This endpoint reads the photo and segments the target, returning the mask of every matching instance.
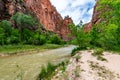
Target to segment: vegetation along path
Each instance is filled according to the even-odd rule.
[[[35,80],[35,79],[40,72],[40,67],[43,65],[47,64],[49,62],[60,62],[62,60],[66,59],[66,56],[69,56],[71,52],[71,50],[75,47],[73,46],[72,45],[67,47],[61,48],[50,50],[46,50],[48,51],[41,52],[34,54],[29,54],[18,56],[13,56],[2,58],[0,58],[0,80]]]

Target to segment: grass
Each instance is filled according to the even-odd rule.
[[[42,66],[41,71],[39,75],[37,80],[51,80],[52,76],[55,75],[56,72],[54,71],[58,68],[60,68],[60,71],[61,69],[63,73],[66,69],[66,66],[69,62],[66,60],[67,61],[63,61],[58,64],[54,64],[48,63],[47,66]]]
[[[16,45],[8,45],[0,46],[0,55],[1,53],[4,54],[11,54],[9,55],[14,54],[21,53],[29,51],[38,51],[46,49],[53,49],[58,48],[63,46],[64,45],[50,44],[46,44],[41,46],[31,45],[23,45],[20,44]]]
[[[107,61],[107,59],[105,59],[105,58],[101,56],[97,56],[97,59],[103,61]]]
[[[73,49],[71,53],[71,56],[77,55],[75,54],[77,53],[81,50],[80,47],[77,47]]]
[[[48,79],[49,80],[49,79],[52,75],[57,67],[58,66],[50,63],[49,64],[48,62],[47,67],[43,66],[42,67],[41,71],[37,80],[46,80],[47,77]]]
[[[77,63],[81,57],[82,56],[76,55],[78,56],[75,56]]]
[[[91,54],[94,56],[99,56],[103,55],[103,49],[101,48],[97,48],[93,50],[95,51]]]
[[[103,51],[105,51],[101,48],[97,48],[93,50],[95,51],[92,53],[92,55],[97,57],[97,59],[103,61],[107,61],[103,56]]]

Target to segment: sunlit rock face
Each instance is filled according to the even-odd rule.
[[[99,1],[101,0],[97,0],[96,5],[95,4],[94,9],[91,22],[88,23],[84,25],[85,27],[84,26],[85,30],[86,32],[87,30],[87,32],[91,30],[93,25],[98,24],[103,20],[100,18],[100,15],[104,12],[101,10],[97,10],[97,6],[98,8],[100,6]]]
[[[105,8],[104,8],[102,12],[102,10],[98,10],[96,9],[100,6],[99,1],[101,0],[97,0],[97,2],[94,8],[92,19],[92,24],[97,24],[101,22],[102,20],[100,16],[103,12]]]
[[[68,34],[69,36],[70,31],[68,27],[69,23],[73,23],[72,19],[68,16],[63,19],[59,13],[57,12],[56,8],[52,5],[51,4],[49,0],[0,0],[0,21],[5,19],[9,20],[11,19],[9,18],[17,12],[21,12],[27,14],[32,14],[33,12],[34,16],[36,16],[38,18],[39,22],[43,25],[45,29],[53,32],[59,35],[62,39],[67,40],[69,40]]]
[[[57,12],[56,8],[52,5],[51,4],[49,0],[25,0],[27,7],[29,7],[29,9],[35,13],[37,17],[40,22],[45,28],[45,29],[53,32],[58,34],[59,36],[65,40],[66,40],[70,39],[68,37],[68,33],[69,35],[70,31],[68,27],[69,23],[73,23],[73,22],[71,18],[68,17],[70,16],[65,17],[65,18],[64,20],[58,12]]]

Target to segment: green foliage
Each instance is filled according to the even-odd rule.
[[[73,49],[71,53],[71,56],[73,56],[78,52],[83,49],[79,48],[81,47],[77,47]]]
[[[57,67],[57,66],[54,65],[50,63],[49,64],[48,62],[47,67],[45,67],[43,66],[39,75],[38,80],[44,80],[50,77],[53,73]]]
[[[101,17],[102,22],[95,25],[93,25],[93,28],[91,32],[92,39],[90,43],[95,46],[105,48],[103,49],[110,50],[118,50],[120,49],[119,44],[120,46],[120,33],[119,35],[120,31],[120,19],[119,15],[120,7],[119,9],[120,5],[120,1],[119,0],[113,1],[115,0],[104,1],[106,0],[102,0],[97,2],[99,3],[97,4],[100,4],[100,6],[98,6],[97,10],[100,11],[100,10],[105,13],[101,13],[100,15],[100,19]]]
[[[14,44],[10,44],[8,45],[4,45],[0,46],[0,53],[6,54],[10,54],[11,55],[19,53],[19,54],[24,52],[28,52],[29,53],[28,51],[31,51],[29,52],[34,51],[38,51],[46,49],[55,49],[61,47],[62,47],[62,45],[52,44],[45,44],[40,46],[36,45],[33,45],[29,44],[31,45],[21,44],[16,44],[18,45]]]
[[[46,43],[53,44],[63,44],[63,42],[60,38],[60,37],[51,32],[40,32],[42,31],[41,28],[43,28],[41,24],[38,23],[38,21],[30,16],[23,13],[17,12],[19,13],[17,13],[11,17],[11,21],[12,19],[15,25],[16,23],[16,28],[13,27],[10,21],[4,20],[0,22],[0,45],[4,45],[5,43],[5,45],[14,44],[27,44],[42,45]],[[39,27],[35,29],[35,26],[37,26]]]
[[[41,71],[39,75],[39,79],[37,80],[40,80],[46,76],[47,72],[45,67],[43,66],[42,65]]]
[[[62,42],[62,41],[58,35],[53,35],[51,38],[51,43],[56,44],[61,44]]]
[[[6,44],[10,41],[7,41],[10,37],[12,30],[11,23],[9,21],[5,20],[4,20],[0,22],[0,40],[1,38],[0,43],[1,45]],[[7,40],[7,38],[8,38],[8,39]]]
[[[103,55],[103,49],[101,48],[97,48],[93,50],[95,51],[91,54],[94,56],[99,56]]]
[[[32,26],[36,23],[34,23],[34,19],[32,17],[22,13],[16,13],[16,14],[12,16],[12,19],[17,23],[18,27],[23,28]]]
[[[5,42],[5,33],[4,29],[0,26],[0,45],[3,45]]]
[[[96,48],[96,50],[95,48],[92,54],[92,55],[97,57],[97,59],[103,61],[107,61],[103,56],[103,51],[105,51],[101,48]]]
[[[76,27],[74,24],[70,24],[69,26],[71,31],[72,37],[73,35],[76,39],[77,43],[81,49],[84,49],[90,45],[87,44],[90,44],[91,38],[90,34],[87,32],[85,32],[83,27],[78,25]]]
[[[76,55],[78,56],[75,56],[77,63],[81,57],[82,56]]]
[[[20,35],[20,41],[24,40],[25,36],[24,38],[24,33],[23,32],[26,27],[27,29],[33,27],[35,23],[34,19],[32,17],[22,13],[16,13],[16,14],[12,16],[12,18],[17,24],[18,29],[19,27]]]
[[[51,76],[52,78],[54,74],[55,76],[55,70],[57,69],[58,71],[58,69],[62,70],[63,73],[66,69],[66,65],[70,62],[67,60],[61,62],[60,63],[55,65],[50,63],[49,63],[45,66],[47,67],[43,66],[37,80],[51,80]]]
[[[4,20],[0,22],[0,26],[4,29],[5,33],[6,38],[7,37],[10,36],[11,32],[12,26],[10,22],[6,20]]]
[[[101,56],[97,56],[97,59],[103,61],[108,61],[103,57]]]

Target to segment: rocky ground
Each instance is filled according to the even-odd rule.
[[[98,58],[90,54],[94,52],[91,50],[87,50],[85,51],[80,51],[78,54],[71,58],[69,64],[66,68],[65,72],[60,71],[54,76],[52,80],[120,80],[120,55],[116,54],[114,54],[111,52],[106,52],[102,53],[105,54],[101,57],[104,57],[106,60],[105,61],[101,61],[97,59]]]

